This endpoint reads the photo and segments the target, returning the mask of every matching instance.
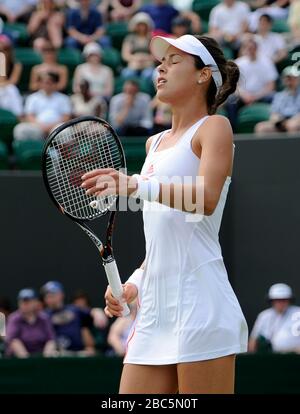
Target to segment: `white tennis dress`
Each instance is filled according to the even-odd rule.
[[[157,203],[144,202],[143,214],[146,249],[145,269],[139,292],[140,305],[135,322],[129,335],[124,363],[152,365],[159,365],[206,360],[247,351],[248,333],[247,325],[240,306],[229,282],[223,259],[218,237],[222,215],[231,178],[227,177],[217,206],[212,216],[204,216],[201,221],[189,220],[193,214],[173,209]],[[164,134],[154,138],[142,170],[142,174],[156,176],[159,180],[161,177],[188,176],[197,177],[200,161],[191,149],[191,141],[196,131],[208,117],[204,117],[187,130],[173,147],[160,151],[155,151]]]

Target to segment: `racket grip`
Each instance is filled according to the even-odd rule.
[[[104,268],[107,276],[108,282],[111,288],[113,296],[118,300],[119,300],[123,307],[122,316],[126,316],[130,314],[130,310],[127,304],[122,297],[123,293],[123,289],[116,262],[114,259],[113,261],[112,261],[108,263],[104,263]]]

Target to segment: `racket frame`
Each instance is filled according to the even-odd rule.
[[[114,228],[116,212],[120,196],[116,195],[116,199],[112,207],[110,207],[115,209],[111,211],[109,209],[97,217],[83,219],[78,219],[64,209],[59,203],[54,196],[49,185],[46,166],[47,154],[47,149],[54,138],[61,132],[67,128],[82,122],[89,121],[99,122],[105,126],[114,137],[120,151],[123,167],[120,167],[126,169],[126,161],[124,151],[119,138],[109,123],[101,118],[93,116],[81,116],[68,121],[52,130],[47,139],[44,145],[42,153],[42,173],[44,184],[51,199],[61,213],[68,217],[79,226],[96,246],[100,253],[105,271],[114,296],[122,303],[123,309],[122,315],[127,316],[130,312],[128,305],[122,299],[123,290],[119,274],[113,253],[112,242],[112,237]],[[105,215],[109,213],[109,217],[106,232],[105,244],[102,242],[88,225],[87,222],[92,221]],[[115,281],[111,276],[111,272],[116,273],[119,280]]]

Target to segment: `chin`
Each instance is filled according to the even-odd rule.
[[[169,94],[162,90],[157,90],[157,94],[156,95],[159,100],[164,103],[171,104],[172,100],[172,95]]]

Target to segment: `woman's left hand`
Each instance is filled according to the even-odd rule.
[[[81,187],[85,189],[87,195],[104,196],[113,195],[118,194],[122,196],[130,196],[137,188],[137,182],[136,178],[134,178],[114,169],[110,168],[100,169],[94,170],[83,175],[82,178],[83,181]]]

